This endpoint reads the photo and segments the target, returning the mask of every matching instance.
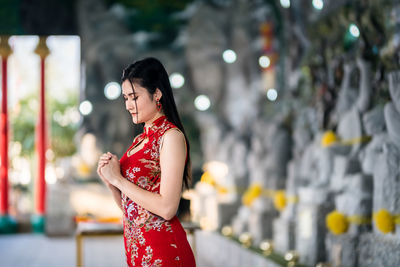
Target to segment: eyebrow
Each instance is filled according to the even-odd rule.
[[[121,95],[125,96],[125,97],[134,95],[134,96],[138,94],[137,92],[133,93],[135,92],[130,92],[132,93],[124,94],[124,93]]]

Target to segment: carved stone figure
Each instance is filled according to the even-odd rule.
[[[357,65],[360,71],[359,96],[358,94],[358,96],[356,104],[358,110],[362,113],[366,111],[369,107],[372,93],[371,82],[371,63],[366,61],[365,60],[361,58],[357,58]]]

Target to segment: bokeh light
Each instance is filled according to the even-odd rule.
[[[313,1],[312,3],[314,8],[318,10],[322,10],[324,5],[323,0],[313,0]]]
[[[185,80],[182,74],[175,72],[176,73],[172,73],[169,78],[171,85],[171,87],[176,89],[181,88],[184,84]]]
[[[275,101],[277,98],[278,94],[276,90],[277,89],[271,88],[267,90],[267,96],[268,100],[273,101]]]
[[[290,6],[290,0],[280,0],[280,2],[281,6],[285,8],[289,8]]]
[[[259,59],[259,65],[264,68],[268,68],[270,65],[270,60],[268,56],[263,55],[263,57],[262,55]]]
[[[236,61],[237,57],[236,53],[233,50],[229,49],[224,51],[222,56],[223,56],[224,61],[227,63],[234,63]]]
[[[350,24],[349,29],[350,34],[354,37],[357,38],[359,37],[360,33],[359,28],[354,24]]]
[[[104,91],[104,93],[107,99],[112,100],[114,100],[118,98],[121,94],[121,86],[116,82],[110,82],[105,86]]]
[[[194,101],[195,108],[201,111],[205,111],[205,110],[209,109],[209,108],[211,104],[209,97],[205,95],[200,95],[196,97]]]
[[[86,100],[82,102],[79,107],[79,112],[80,110],[81,114],[85,116],[90,114],[92,111],[93,107],[90,101]]]

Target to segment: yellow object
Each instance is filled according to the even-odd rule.
[[[200,181],[204,183],[207,183],[213,186],[217,185],[216,184],[216,182],[214,178],[209,171],[205,171],[201,177],[201,180]]]
[[[360,136],[362,137],[351,138],[353,139],[344,140],[340,141],[340,144],[346,146],[350,146],[355,144],[364,143],[371,141],[371,136]]]
[[[348,216],[347,218],[349,222],[350,223],[358,225],[366,224],[370,224],[371,222],[371,217],[369,216],[353,215],[352,216]]]
[[[351,146],[357,144],[369,142],[372,138],[369,136],[365,136],[357,137],[345,140],[340,140],[340,139],[333,131],[329,130],[324,133],[321,139],[321,143],[322,147],[327,147],[331,146],[335,144],[339,144],[343,146]]]
[[[336,135],[333,131],[329,130],[324,133],[321,140],[321,144],[323,147],[327,147],[331,146],[339,141]]]
[[[349,226],[349,222],[345,215],[335,210],[327,215],[326,220],[326,225],[330,232],[336,235],[339,235],[344,233],[347,232]]]
[[[287,262],[287,266],[289,267],[293,267],[297,266],[298,260],[299,262],[299,257],[300,257],[298,252],[293,250],[292,250],[285,253],[284,258]]]
[[[228,188],[221,186],[217,186],[217,192],[220,194],[227,194],[228,192]]]
[[[229,191],[227,187],[222,186],[218,185],[214,177],[209,171],[205,171],[201,177],[200,182],[205,183],[206,183],[212,186],[216,189],[219,194],[227,194]]]
[[[242,203],[247,206],[250,206],[254,201],[256,199],[262,194],[262,188],[260,184],[253,184],[246,190],[242,198]]]
[[[78,223],[84,222],[101,223],[114,223],[119,224],[117,223],[122,223],[120,217],[96,217],[84,215],[78,215],[76,216],[75,217],[75,221]]]
[[[96,221],[100,223],[122,223],[121,218],[117,217],[104,217],[100,218],[96,218],[98,219]]]
[[[91,169],[89,165],[82,161],[81,161],[78,166],[77,170],[79,175],[83,177],[88,177],[91,173]]]
[[[253,239],[252,238],[251,234],[247,232],[242,233],[239,237],[239,241],[242,245],[243,247],[247,248],[251,247]]]
[[[227,237],[231,237],[233,234],[233,230],[231,226],[227,225],[223,226],[225,227],[222,227],[221,231],[223,235]]]
[[[279,190],[275,192],[274,197],[274,205],[277,210],[282,211],[286,207],[287,201],[286,197],[285,192],[284,190]]]
[[[374,221],[376,226],[381,232],[386,234],[394,231],[395,227],[395,219],[387,210],[383,209],[380,210],[374,214]]]
[[[274,248],[273,241],[271,240],[264,240],[260,243],[259,247],[265,256],[268,256],[273,252]]]

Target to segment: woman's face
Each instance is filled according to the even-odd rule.
[[[122,83],[122,90],[123,96],[125,100],[125,106],[127,110],[132,116],[132,120],[135,124],[152,122],[159,114],[156,104],[156,99],[162,97],[157,95],[161,93],[157,88],[157,90],[153,97],[149,94],[147,90],[136,83],[134,83],[134,91],[130,82],[127,80]]]

